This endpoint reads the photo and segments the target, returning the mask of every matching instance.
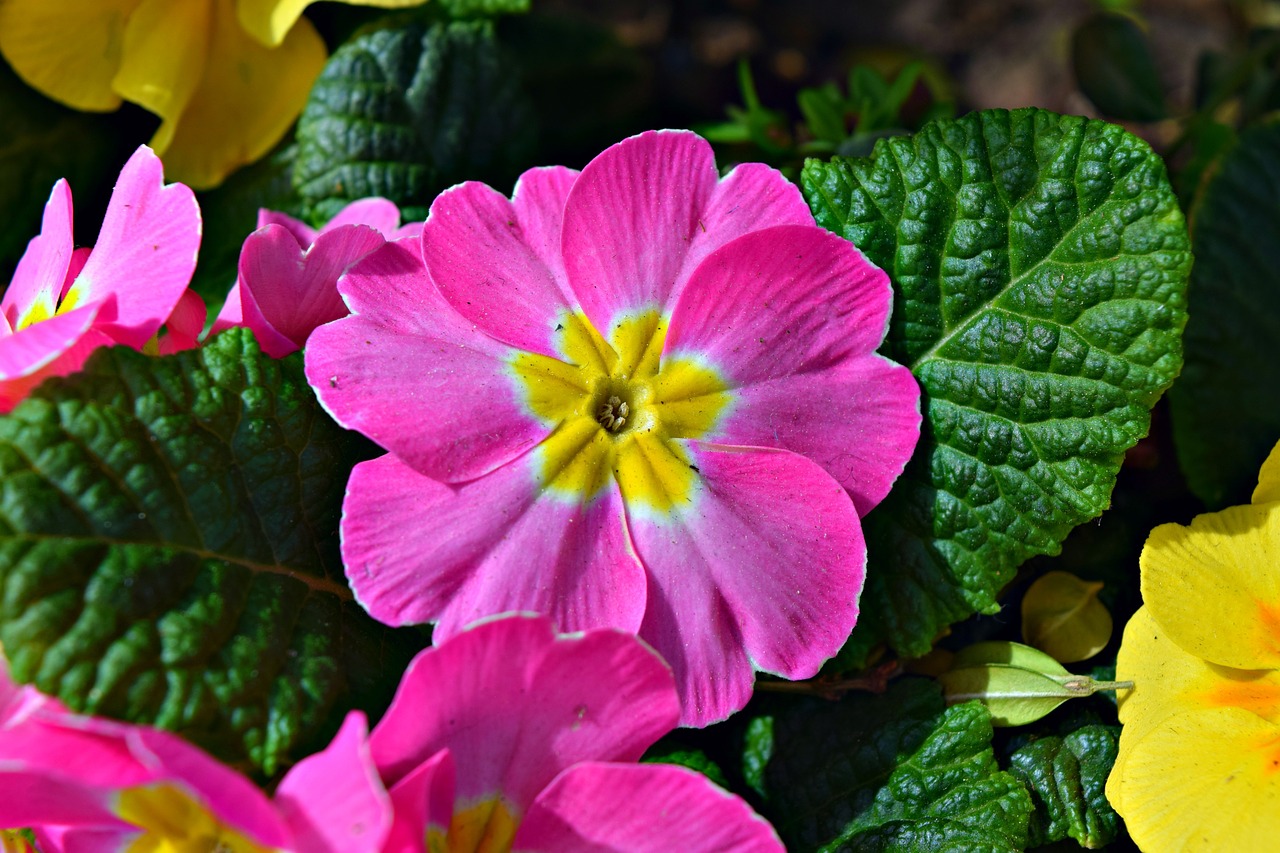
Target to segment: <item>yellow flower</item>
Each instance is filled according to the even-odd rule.
[[[326,47],[311,23],[299,17],[309,0],[0,0],[0,53],[28,84],[74,109],[109,112],[128,100],[158,115],[163,120],[150,145],[164,160],[166,177],[200,189],[217,185],[233,170],[264,155],[281,138],[299,114],[326,58]],[[399,7],[418,5],[425,0],[343,0],[360,5]]]
[[[1164,525],[1152,531],[1141,555],[1141,586],[1145,604],[1126,626],[1117,663],[1117,679],[1134,681],[1134,689],[1120,693],[1120,720],[1123,726],[1118,757],[1107,782],[1107,796],[1139,846],[1146,851],[1274,849],[1280,834],[1280,443],[1264,463],[1252,503],[1197,517],[1190,526]]]

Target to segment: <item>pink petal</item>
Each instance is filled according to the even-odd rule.
[[[678,278],[676,296],[700,263],[712,252],[734,239],[747,233],[778,225],[815,225],[812,214],[798,187],[773,168],[761,163],[748,163],[737,166],[717,184],[699,220]]]
[[[488,338],[445,305],[424,274],[411,244],[393,243],[369,256],[344,277],[341,287],[358,314],[315,330],[306,349],[306,376],[327,410],[345,427],[359,430],[418,470],[443,481],[458,482],[476,478],[504,464],[544,438],[549,430],[517,402],[508,348]]]
[[[623,141],[605,150],[587,165],[571,191],[565,206],[562,248],[571,289],[596,329],[611,329],[618,313],[643,307],[665,307],[678,281],[689,247],[716,186],[717,176],[712,150],[705,140],[688,131],[650,131]]]
[[[870,263],[847,241],[818,227],[780,226],[746,234],[713,252],[694,272],[673,311],[663,354],[692,351],[722,369],[733,386],[799,373],[825,370],[850,357],[875,352],[886,334],[892,292],[886,274]]]
[[[168,732],[139,726],[128,726],[127,738],[132,752],[153,769],[156,779],[178,782],[189,791],[220,821],[262,844],[273,847],[287,847],[290,832],[283,818],[261,790],[246,778],[177,736]]]
[[[41,232],[29,242],[0,305],[11,329],[16,328],[37,302],[41,303],[46,316],[52,315],[56,308],[72,257],[73,247],[73,208],[71,191],[65,179],[55,183],[44,209]]]
[[[229,328],[244,326],[243,309],[240,294],[240,286],[238,280],[230,290],[208,334],[208,338],[214,337]]]
[[[0,827],[15,828],[45,824],[129,828],[128,824],[118,818],[112,810],[115,800],[114,791],[109,788],[90,787],[73,778],[60,777],[48,772],[26,772],[9,768],[7,759],[0,755]]]
[[[375,229],[387,240],[395,239],[400,223],[400,211],[394,202],[381,197],[371,197],[351,202],[329,220],[321,230],[322,234],[346,225],[364,225]]]
[[[0,337],[0,381],[17,379],[33,373],[57,359],[60,355],[70,349],[92,326],[101,306],[97,305],[88,305],[33,324],[13,334]]]
[[[424,839],[428,830],[435,829],[443,833],[449,829],[455,802],[455,765],[447,748],[429,757],[397,782],[390,791],[394,820],[382,853],[425,853]]]
[[[826,371],[793,375],[735,388],[733,410],[726,421],[703,439],[724,444],[769,447],[793,451],[823,466],[850,494],[861,517],[882,501],[912,455],[920,433],[919,387],[908,369],[878,355],[872,354],[850,359]]]
[[[8,413],[48,378],[68,375],[79,371],[90,355],[101,347],[115,345],[114,341],[95,329],[89,328],[67,348],[51,360],[27,374],[10,379],[0,379],[0,414]],[[6,346],[4,338],[0,338],[0,361]],[[83,311],[91,315],[99,306],[86,306]],[[26,332],[37,327],[33,326],[22,331]],[[72,312],[58,317],[71,316]]]
[[[664,516],[628,511],[628,523],[635,549],[650,576],[650,596],[640,637],[652,644],[674,669],[685,709],[681,725],[702,726],[725,718],[745,705],[751,690],[752,668],[794,679],[811,677],[842,646],[856,622],[866,554],[856,511],[844,488],[816,464],[792,452],[708,445],[694,441],[678,441],[700,473],[699,487],[690,508]]]
[[[92,252],[92,247],[82,247],[74,250],[71,255],[71,261],[66,271],[66,275],[59,293],[59,299],[64,300],[68,292],[83,269]]]
[[[141,835],[140,831],[131,825],[125,825],[118,829],[83,828],[74,826],[54,826],[47,825],[32,827],[40,853],[111,853],[128,851],[129,845]]]
[[[520,814],[561,770],[585,760],[634,761],[674,724],[679,712],[670,672],[654,653],[627,633],[601,629],[574,636],[557,636],[546,618],[510,616],[478,623],[436,647],[419,654],[406,673],[391,706],[371,737],[374,758],[385,779],[396,780],[447,747],[458,767],[456,798],[464,802],[500,795]]]
[[[292,233],[300,246],[305,249],[314,242],[319,232],[301,221],[281,212],[260,208],[258,212],[257,228],[261,229],[269,225],[277,225],[285,228]]]
[[[311,332],[320,325],[347,315],[348,311],[337,291],[337,279],[360,259],[384,245],[385,241],[375,229],[361,225],[347,225],[323,232],[307,250],[301,249],[292,233],[280,226],[270,225],[253,233],[246,239],[240,256],[238,282],[245,320],[270,356],[280,358],[304,346]],[[291,342],[286,351],[281,351],[277,335]],[[258,334],[263,322],[276,334]]]
[[[455,310],[490,336],[523,350],[554,356],[553,333],[570,306],[555,272],[532,247],[524,232],[527,225],[511,201],[484,184],[468,181],[437,196],[421,235],[422,257],[438,290]],[[534,199],[526,208],[535,216],[528,226],[534,239],[544,244],[553,223],[538,221],[537,216],[545,212]],[[532,182],[527,190],[542,189],[544,183]]]
[[[616,491],[609,491],[586,507],[538,491],[526,457],[462,485],[447,485],[421,475],[390,454],[354,467],[349,481],[341,528],[343,560],[356,597],[376,619],[394,625],[439,621],[436,638],[448,637],[476,619],[516,609],[547,614],[562,631],[608,626],[635,632],[645,608],[645,578],[627,541]]]
[[[518,180],[512,197],[512,201],[525,243],[553,274],[561,289],[567,294],[567,282],[561,250],[563,217],[566,200],[579,175],[578,171],[562,167],[543,167],[527,170]]]
[[[159,351],[161,355],[167,355],[186,350],[196,348],[207,317],[207,305],[197,292],[187,289],[183,294],[166,323],[166,331],[159,343]]]
[[[391,801],[381,782],[369,752],[367,724],[362,713],[353,711],[348,714],[341,729],[325,750],[302,760],[289,771],[276,790],[276,801],[293,834],[297,853],[351,853],[380,851],[390,829],[392,818]]]
[[[514,851],[554,851],[560,853],[661,853],[678,850],[684,853],[746,853],[753,850],[780,853],[785,849],[771,826],[741,799],[715,786],[704,776],[682,767],[657,764],[611,764],[584,762],[568,769],[538,796],[516,834]]]
[[[88,788],[120,788],[143,784],[156,779],[155,769],[135,753],[128,738],[129,726],[72,714],[56,709],[39,709],[17,725],[0,730],[0,764],[6,771],[39,775]],[[67,822],[51,816],[40,820],[44,822]],[[8,797],[0,797],[1,805]]]
[[[164,185],[161,162],[150,149],[142,145],[124,166],[109,203],[98,239],[89,258],[64,300],[76,306],[102,301],[114,294],[114,309],[99,316],[98,327],[119,342],[140,350],[168,317],[187,286],[194,270],[201,236],[200,212],[192,191],[182,184]]]

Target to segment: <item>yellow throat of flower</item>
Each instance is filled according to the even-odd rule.
[[[611,479],[616,481],[629,510],[664,514],[690,504],[697,487],[697,469],[674,439],[703,437],[720,422],[732,400],[726,383],[712,367],[690,356],[662,357],[668,322],[656,309],[624,315],[615,325],[607,342],[581,313],[569,314],[559,326],[559,359],[531,353],[519,353],[511,362],[521,400],[530,412],[554,430],[535,451],[535,466],[541,488],[585,503],[603,491]]]
[[[433,828],[428,830],[426,840],[428,853],[510,853],[520,819],[499,799],[485,799],[467,808],[454,811],[448,832]]]
[[[222,823],[202,806],[175,786],[163,785],[126,789],[120,795],[116,811],[122,819],[142,829],[142,833],[125,849],[130,853],[270,853],[270,848],[260,846]]]

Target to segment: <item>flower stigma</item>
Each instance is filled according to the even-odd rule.
[[[573,313],[559,322],[558,358],[520,352],[512,361],[518,395],[527,410],[553,431],[535,450],[535,467],[541,488],[583,502],[599,495],[611,481],[617,483],[626,504],[632,510],[666,513],[691,503],[698,486],[697,470],[679,439],[700,439],[721,421],[732,401],[728,386],[717,371],[701,359],[683,354],[663,354],[668,321],[654,308],[622,315],[606,340],[582,313]]]

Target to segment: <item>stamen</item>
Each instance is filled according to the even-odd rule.
[[[612,432],[618,432],[625,426],[627,417],[629,413],[629,405],[616,396],[610,396],[607,402],[599,406],[597,421],[606,429]]]

